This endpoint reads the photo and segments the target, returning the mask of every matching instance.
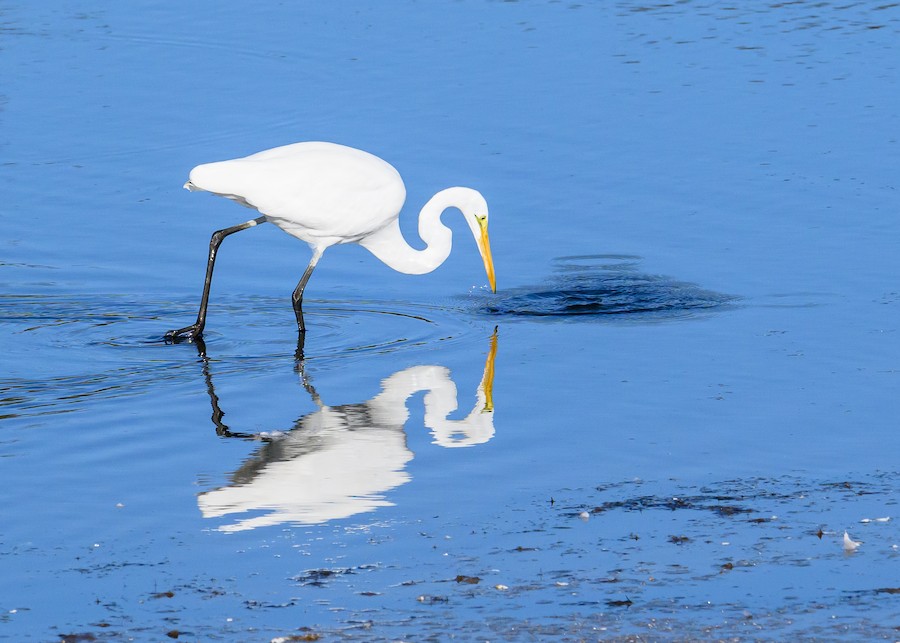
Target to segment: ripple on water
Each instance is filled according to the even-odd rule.
[[[515,288],[486,299],[480,304],[479,312],[492,316],[546,318],[576,318],[605,316],[621,320],[659,320],[690,317],[706,312],[726,307],[736,301],[735,297],[703,289],[695,284],[678,281],[668,277],[640,272],[637,268],[640,257],[625,255],[590,255],[563,257],[556,260],[556,273],[547,284]]]
[[[83,296],[0,296],[0,325],[12,339],[5,356],[7,367],[0,379],[0,418],[25,417],[70,411],[100,397],[135,395],[160,386],[176,386],[196,379],[196,359],[186,359],[184,349],[196,355],[197,347],[189,345],[167,345],[163,340],[164,332],[190,322],[196,314],[196,301],[147,301],[125,296],[87,294]],[[363,358],[367,355],[402,350],[415,350],[435,344],[459,341],[469,335],[475,321],[450,306],[388,301],[309,301],[305,317],[309,328],[302,355],[306,360]],[[218,301],[210,305],[204,349],[218,362],[217,372],[240,371],[245,378],[268,372],[272,365],[297,356],[298,336],[290,304],[282,298],[252,297]]]

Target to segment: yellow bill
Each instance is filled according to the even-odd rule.
[[[490,340],[490,348],[487,357],[481,387],[485,397],[485,404],[481,413],[494,412],[493,397],[494,367],[497,350],[497,338],[498,332],[496,326]]]
[[[487,227],[487,218],[477,218],[480,227],[481,233],[478,243],[479,250],[484,262],[486,272],[492,292],[496,293],[496,284],[494,268],[491,251]]]

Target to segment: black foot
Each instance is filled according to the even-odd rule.
[[[195,324],[181,329],[169,331],[166,333],[164,338],[167,343],[176,343],[187,342],[191,343],[200,340],[202,336],[202,327]]]

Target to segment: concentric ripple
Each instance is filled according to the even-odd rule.
[[[0,326],[12,340],[4,353],[15,368],[0,375],[0,419],[67,412],[99,397],[134,395],[161,386],[177,386],[196,379],[197,346],[165,344],[164,332],[190,322],[196,313],[194,301],[148,301],[125,296],[87,294],[82,296],[20,295],[0,296]],[[445,305],[423,305],[392,301],[309,301],[306,312],[307,332],[304,343],[300,344],[290,303],[282,298],[251,297],[218,301],[210,307],[203,349],[219,362],[218,372],[240,371],[247,378],[267,371],[277,364],[300,357],[309,360],[362,358],[369,354],[418,349],[467,337],[475,321],[461,310]]]

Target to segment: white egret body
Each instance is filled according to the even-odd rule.
[[[492,290],[497,291],[488,234],[488,211],[486,201],[480,193],[470,188],[454,187],[440,191],[426,203],[419,214],[419,233],[427,248],[418,251],[406,243],[400,231],[398,218],[406,197],[405,187],[399,174],[388,162],[361,150],[326,142],[302,142],[275,148],[237,159],[200,165],[193,169],[185,188],[194,191],[205,191],[228,198],[257,211],[264,216],[213,233],[205,283],[197,320],[194,325],[167,333],[167,340],[194,339],[202,336],[216,252],[225,236],[267,222],[273,223],[288,233],[308,243],[312,249],[312,257],[292,297],[299,330],[305,332],[302,312],[303,292],[312,272],[326,248],[336,244],[359,243],[391,268],[406,274],[425,274],[440,266],[451,253],[452,231],[440,222],[442,211],[454,207],[460,210],[475,237]]]

